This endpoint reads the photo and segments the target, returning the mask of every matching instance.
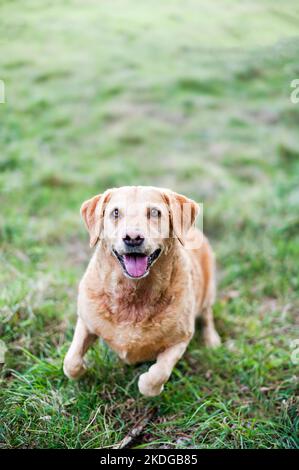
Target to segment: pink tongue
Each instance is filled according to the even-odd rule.
[[[126,269],[130,276],[135,277],[139,277],[144,275],[147,269],[148,260],[147,256],[125,255],[124,258],[124,262]]]

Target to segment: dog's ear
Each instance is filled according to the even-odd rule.
[[[172,230],[172,235],[177,237],[181,244],[184,245],[184,241],[191,227],[193,227],[197,216],[199,212],[199,206],[196,202],[189,198],[183,195],[174,192],[170,190],[163,190],[162,195],[165,201],[169,208],[170,220],[170,226]]]
[[[84,202],[81,207],[80,211],[90,236],[90,247],[94,247],[96,244],[99,238],[103,223],[103,221],[105,206],[109,199],[111,194],[111,190],[106,190],[103,194],[99,194]]]

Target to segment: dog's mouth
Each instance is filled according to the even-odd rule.
[[[136,279],[144,277],[147,275],[153,263],[157,260],[160,255],[162,250],[160,249],[155,250],[152,254],[148,256],[142,253],[128,253],[121,255],[115,250],[113,249],[114,254],[120,263],[125,273],[128,277]]]

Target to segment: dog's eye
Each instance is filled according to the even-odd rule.
[[[120,215],[119,210],[118,208],[115,208],[112,212],[111,214],[114,219],[118,219]]]
[[[161,211],[156,208],[151,208],[150,211],[149,216],[155,218],[159,218],[161,215]]]

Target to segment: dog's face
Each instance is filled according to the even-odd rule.
[[[161,254],[165,246],[166,239],[164,231],[163,223],[168,221],[168,210],[159,191],[147,188],[133,188],[122,188],[111,193],[111,196],[105,208],[104,219],[103,236],[107,246],[118,260],[122,268],[125,275],[132,278],[141,278],[147,275],[151,267]]]
[[[197,214],[198,207],[195,202],[183,196],[164,189],[150,187],[134,186],[130,187],[113,188],[83,203],[81,212],[90,233],[90,243],[93,247],[99,239],[103,240],[105,249],[118,260],[125,276],[134,279],[139,279],[147,276],[152,266],[159,258],[163,251],[167,252],[167,248],[172,238],[177,236],[181,242],[185,231],[191,227]]]

